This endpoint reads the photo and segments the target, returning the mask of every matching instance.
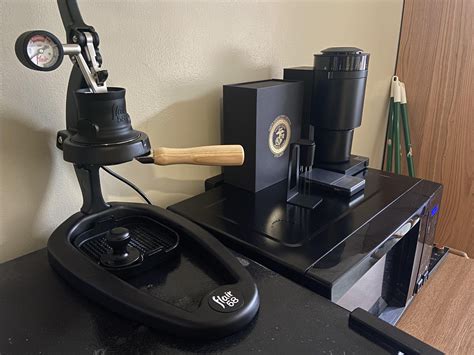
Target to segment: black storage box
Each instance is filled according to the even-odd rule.
[[[311,119],[312,94],[313,88],[314,73],[313,66],[303,66],[299,67],[289,68],[284,68],[284,72],[283,76],[284,80],[297,81],[302,81],[304,85],[304,94],[303,105],[301,138],[304,138],[312,140],[314,139],[314,133],[311,133],[311,129],[310,125]]]
[[[223,144],[241,144],[245,151],[245,161],[242,167],[223,167],[224,177],[225,182],[252,192],[257,192],[286,178],[288,174],[289,145],[300,138],[303,103],[303,82],[298,82],[272,79],[263,81],[226,85],[223,88]]]

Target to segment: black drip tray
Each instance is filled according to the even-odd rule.
[[[178,251],[179,240],[179,236],[175,231],[164,225],[147,217],[133,216],[119,219],[110,219],[97,224],[92,228],[80,234],[74,241],[74,245],[86,255],[95,262],[100,263],[101,256],[107,253],[111,252],[111,248],[107,243],[105,236],[110,229],[117,227],[122,227],[127,228],[130,234],[131,238],[129,246],[136,248],[140,253],[140,260],[133,264],[120,268],[105,268],[121,277],[128,277],[145,271],[168,259]]]
[[[153,269],[131,278],[127,278],[127,282],[138,289],[181,309],[191,312],[196,311],[204,298],[208,294],[213,290],[223,285],[234,282],[226,273],[220,274],[221,269],[211,262],[211,256],[202,253],[197,254],[193,251],[197,250],[196,245],[189,245],[183,245],[180,249],[180,255],[166,263],[160,265],[159,270]]]
[[[258,292],[251,276],[227,249],[206,231],[189,221],[171,212],[152,205],[127,203],[111,203],[110,208],[92,215],[75,214],[57,228],[48,241],[48,257],[53,268],[75,287],[86,295],[110,310],[126,317],[168,333],[201,339],[222,337],[238,331],[251,322],[259,308]]]
[[[158,221],[149,217],[132,215],[127,217],[106,219],[97,223],[91,228],[77,236],[72,243],[93,261],[139,290],[178,308],[192,313],[197,310],[205,296],[222,285],[234,282],[228,275],[221,275],[218,268],[210,261],[213,257],[190,240],[180,240],[179,235],[173,229]],[[109,230],[118,227],[123,227],[128,229],[131,239],[128,245],[139,250],[141,258],[132,265],[121,268],[111,268],[101,264],[101,256],[112,251],[105,238]]]

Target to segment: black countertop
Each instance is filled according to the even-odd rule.
[[[108,311],[86,299],[62,280],[48,265],[46,250],[44,249],[0,265],[0,354],[7,354],[138,354],[214,352],[239,353],[314,353],[328,354],[373,353],[382,354],[388,352],[348,327],[349,312],[332,303],[311,291],[248,259],[241,259],[255,280],[261,297],[261,308],[255,320],[244,330],[221,340],[201,342],[185,340],[159,333],[142,325],[125,319]]]

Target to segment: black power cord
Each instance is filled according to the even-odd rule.
[[[137,192],[148,204],[152,205],[152,203],[148,198],[144,192],[139,189],[136,185],[129,181],[125,178],[121,176],[107,167],[105,166],[101,166],[102,169],[109,174],[127,185]]]

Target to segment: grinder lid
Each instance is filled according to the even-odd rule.
[[[315,54],[314,69],[318,70],[334,72],[335,71],[341,72],[354,71],[364,71],[368,70],[368,65],[370,54],[362,51],[364,50],[354,47],[330,47],[322,50],[320,54]]]

